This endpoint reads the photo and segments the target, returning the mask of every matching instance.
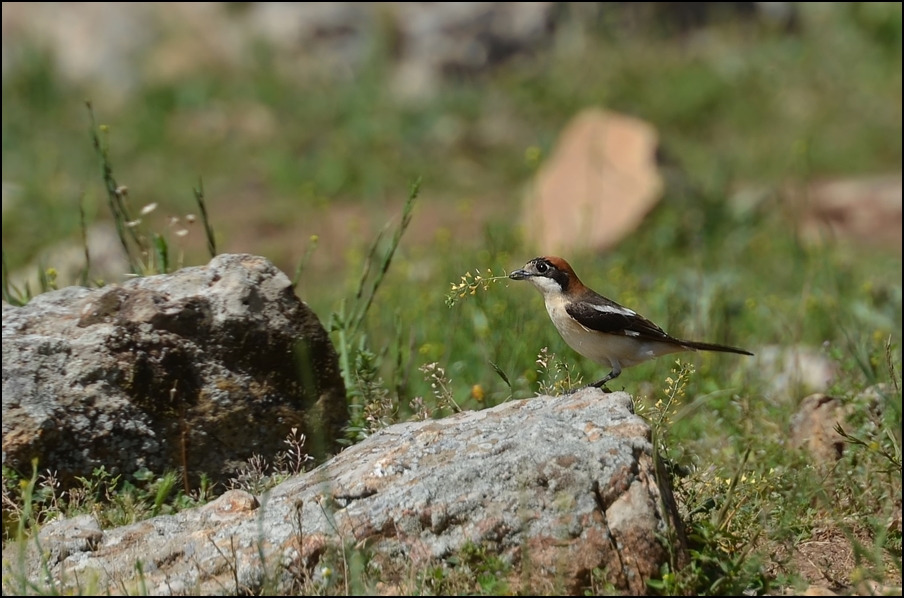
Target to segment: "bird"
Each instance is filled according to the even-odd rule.
[[[587,387],[605,388],[605,384],[617,378],[624,369],[667,354],[688,351],[705,351],[724,352],[752,356],[751,352],[736,347],[679,339],[668,334],[656,324],[636,312],[601,295],[584,285],[568,262],[561,257],[547,256],[533,258],[521,268],[510,273],[509,278],[513,280],[527,280],[542,293],[549,317],[564,340],[575,351],[591,361],[612,367],[610,373]]]

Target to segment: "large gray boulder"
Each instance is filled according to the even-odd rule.
[[[217,481],[228,479],[255,452],[272,459],[293,427],[308,435],[310,450],[317,455],[334,451],[348,413],[335,350],[315,314],[295,296],[289,279],[264,258],[247,255],[219,255],[206,266],[183,269],[172,274],[133,279],[123,284],[96,289],[72,287],[38,296],[23,307],[2,304],[2,463],[30,476],[32,458],[38,458],[38,468],[56,470],[64,485],[102,465],[110,473],[129,475],[144,467],[158,473],[171,468],[194,476],[204,472]]]
[[[688,554],[666,476],[656,470],[648,425],[632,412],[632,398],[625,393],[586,389],[571,395],[514,401],[481,411],[460,413],[445,419],[393,425],[348,448],[318,468],[284,482],[260,497],[235,489],[205,506],[115,529],[101,531],[91,516],[51,523],[40,532],[40,545],[52,578],[62,585],[92,581],[99,592],[146,588],[150,594],[252,594],[296,591],[310,583],[343,583],[342,563],[354,561],[352,553],[363,548],[370,556],[368,570],[383,580],[382,593],[410,593],[416,588],[406,586],[434,566],[455,567],[453,558],[469,545],[511,563],[510,585],[523,591],[580,593],[590,586],[593,569],[602,570],[617,591],[638,595],[647,594],[646,580],[659,574],[664,562],[680,567]],[[16,584],[29,579],[47,585],[32,541],[21,566],[15,545],[4,551],[4,592],[17,593]],[[140,560],[143,577],[139,580],[136,565]]]

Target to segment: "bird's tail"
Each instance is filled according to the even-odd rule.
[[[739,348],[728,346],[708,343],[689,341],[681,341],[682,345],[692,349],[698,350],[718,352],[726,352],[752,356],[755,354]]]

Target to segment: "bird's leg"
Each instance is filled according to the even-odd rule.
[[[613,380],[619,376],[621,372],[621,368],[619,364],[615,364],[611,372],[603,378],[597,381],[572,390],[566,394],[570,394],[579,390],[592,387],[601,389],[603,392],[607,393],[612,392],[605,386],[608,381]]]
[[[615,377],[610,374],[603,378],[597,381],[590,384],[586,385],[588,387],[603,388],[607,382]]]
[[[621,368],[619,364],[615,362],[612,369],[608,375],[601,379],[591,384],[587,385],[588,387],[603,388],[606,384],[606,383],[617,378],[621,372]]]

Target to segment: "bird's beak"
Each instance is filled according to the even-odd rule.
[[[509,274],[509,278],[513,280],[523,280],[528,278],[533,275],[527,271],[523,269],[518,270],[514,271]]]

